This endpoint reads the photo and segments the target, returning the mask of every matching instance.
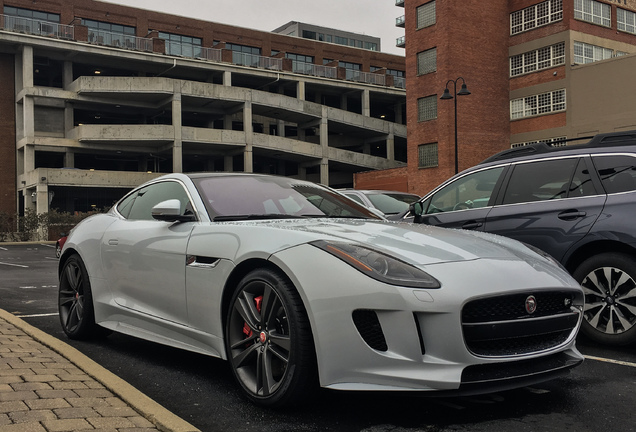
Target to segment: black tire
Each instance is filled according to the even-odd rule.
[[[277,407],[296,405],[312,393],[317,388],[316,381],[317,372],[313,339],[307,315],[297,291],[289,281],[278,273],[267,269],[258,269],[252,271],[244,277],[238,285],[230,301],[225,330],[226,350],[233,374],[248,399],[262,406]]]
[[[106,335],[110,332],[95,323],[93,300],[89,277],[82,259],[77,254],[73,254],[65,262],[60,277],[58,295],[58,307],[60,320],[63,330],[70,339],[82,340]]]
[[[602,344],[619,346],[636,343],[636,261],[633,256],[620,253],[603,253],[589,258],[580,265],[573,274],[574,278],[581,284],[584,290],[585,300],[584,319],[580,331],[591,340]]]

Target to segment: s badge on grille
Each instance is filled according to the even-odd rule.
[[[526,311],[528,314],[532,314],[536,311],[537,307],[537,302],[535,297],[531,295],[526,298],[525,303],[525,307]]]

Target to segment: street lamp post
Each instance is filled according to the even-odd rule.
[[[470,95],[471,93],[467,88],[465,81],[462,77],[458,77],[457,79],[453,80],[448,80],[442,96],[441,95],[440,100],[445,100],[454,99],[454,127],[455,149],[455,174],[459,173],[458,172],[458,141],[457,132],[458,128],[457,123],[457,96]],[[457,83],[460,79],[462,82],[461,90],[457,93]],[[448,87],[450,83],[453,83],[453,88],[454,90],[453,95],[451,95]]]

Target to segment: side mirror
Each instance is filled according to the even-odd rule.
[[[176,199],[171,199],[159,203],[152,208],[151,213],[153,218],[157,220],[171,222],[177,222],[175,221],[183,222],[194,221],[195,219],[194,215],[185,215],[181,214],[181,202]]]
[[[415,216],[421,216],[423,212],[423,208],[422,203],[418,201],[419,202],[412,203],[409,207],[409,211]]]

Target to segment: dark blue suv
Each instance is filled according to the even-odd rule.
[[[507,150],[493,156],[476,166],[455,175],[410,207],[414,222],[446,227],[479,230],[511,237],[539,248],[559,261],[584,288],[586,301],[581,331],[591,339],[604,344],[620,345],[636,343],[636,131],[596,135],[584,144],[559,146],[541,143]]]

